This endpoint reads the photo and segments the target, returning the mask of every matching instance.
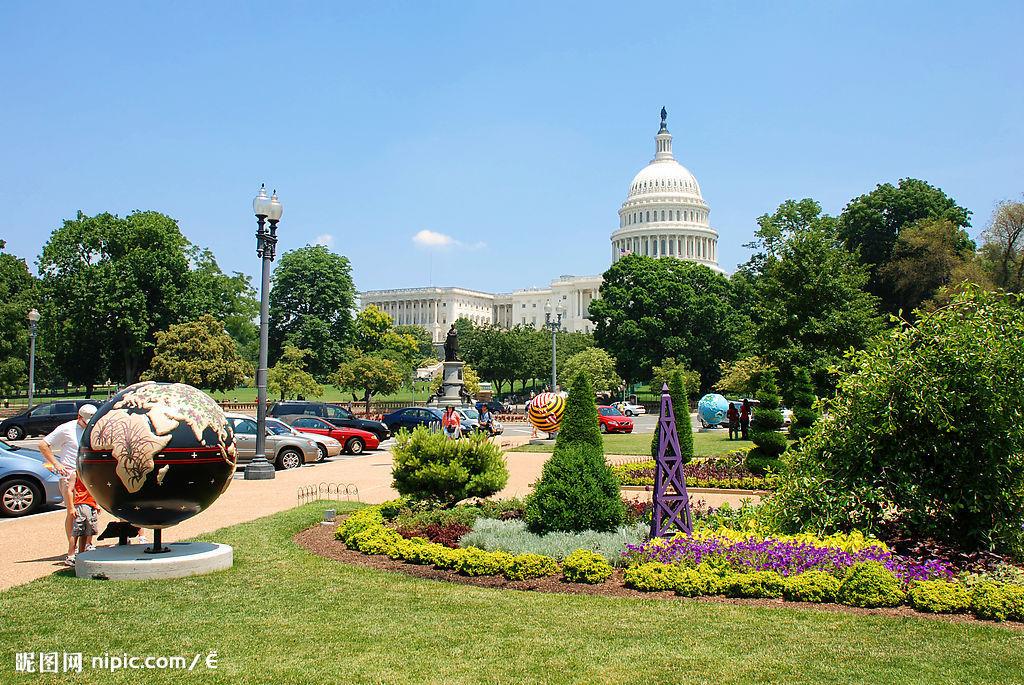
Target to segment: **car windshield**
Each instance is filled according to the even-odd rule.
[[[275,420],[267,419],[266,425],[269,432],[275,435],[284,435],[293,434],[293,429],[282,422]]]
[[[0,448],[10,451],[16,451],[20,449],[20,447],[11,445],[5,441],[0,440]]]
[[[325,415],[332,418],[348,419],[354,417],[348,410],[332,405],[327,405],[325,408]]]
[[[467,418],[476,420],[479,419],[479,413],[476,409],[471,409],[465,408],[467,409],[462,409],[458,410]]]
[[[604,416],[622,416],[621,412],[617,409],[613,407],[601,407],[599,410],[600,414]]]

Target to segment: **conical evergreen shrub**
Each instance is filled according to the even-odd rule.
[[[750,428],[751,438],[756,446],[748,453],[746,461],[748,468],[755,473],[762,474],[770,469],[777,472],[782,469],[781,454],[789,447],[786,435],[780,432],[784,422],[783,416],[779,408],[781,400],[773,371],[765,371],[760,378],[759,391],[755,396],[758,402]]]
[[[585,375],[579,374],[573,382],[553,454],[545,464],[540,479],[526,502],[525,518],[530,531],[541,534],[553,531],[579,532],[587,530],[610,531],[622,524],[626,512],[619,491],[619,482],[605,462],[601,436],[598,425],[596,405],[590,384]]]
[[[792,392],[793,412],[793,419],[789,432],[791,438],[795,440],[804,437],[809,434],[813,425],[819,417],[814,405],[816,398],[813,385],[809,371],[805,368],[798,368],[795,372]]]
[[[694,450],[692,428],[689,411],[689,400],[687,395],[684,376],[682,370],[677,370],[670,377],[668,382],[670,395],[672,399],[673,410],[681,455],[684,463],[692,461]],[[651,447],[652,458],[657,456],[660,434],[660,420],[653,435]]]

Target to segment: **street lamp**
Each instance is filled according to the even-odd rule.
[[[37,333],[37,327],[40,316],[39,311],[34,308],[27,313],[27,319],[29,323],[30,339],[30,358],[28,382],[28,410],[32,409],[34,390],[34,366],[35,344]]]
[[[545,305],[545,320],[544,327],[552,332],[552,366],[551,391],[555,392],[557,381],[556,354],[556,333],[561,330],[561,322],[565,310],[560,301],[556,309],[557,318],[552,321],[552,307],[549,300]]]
[[[256,375],[257,393],[257,411],[256,452],[254,458],[245,469],[244,478],[248,480],[275,479],[275,468],[266,458],[266,421],[267,401],[269,296],[271,263],[275,258],[277,238],[276,234],[277,226],[283,212],[283,207],[277,198],[276,189],[268,199],[265,189],[265,185],[261,184],[260,190],[253,202],[253,210],[258,222],[257,241],[257,256],[262,259],[261,301],[260,306],[260,341],[258,367]]]

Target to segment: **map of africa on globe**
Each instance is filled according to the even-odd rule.
[[[155,457],[171,443],[173,431],[184,425],[188,427],[199,445],[208,445],[203,433],[210,429],[218,441],[212,447],[218,448],[222,458],[233,466],[235,461],[235,448],[222,410],[212,398],[190,386],[182,384],[160,384],[150,381],[137,384],[125,389],[110,410],[98,417],[91,429],[91,450],[109,450],[117,464],[115,472],[128,492],[137,493],[155,467]],[[171,465],[165,465],[158,474],[158,483],[162,484]]]

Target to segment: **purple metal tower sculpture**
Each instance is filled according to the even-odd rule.
[[[651,527],[651,538],[668,536],[674,533],[673,527],[686,533],[692,533],[692,523],[683,465],[671,397],[666,383],[662,388],[661,410],[658,426],[659,437],[655,468],[653,499],[653,511]]]

